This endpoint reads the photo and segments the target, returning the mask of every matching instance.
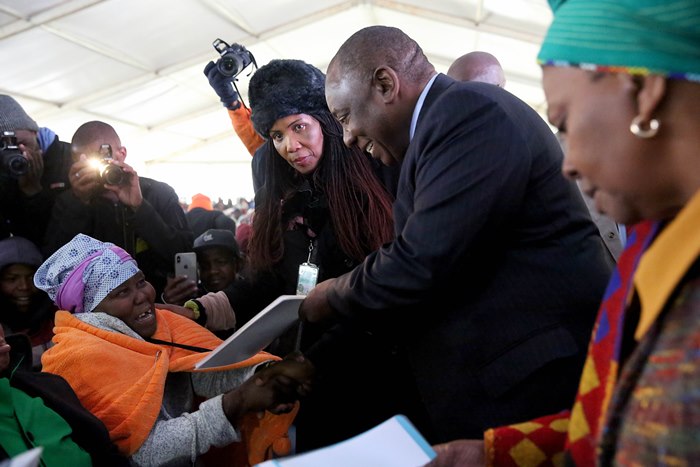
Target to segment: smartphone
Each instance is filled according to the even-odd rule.
[[[196,284],[198,279],[197,268],[197,262],[196,253],[192,252],[175,253],[175,276],[187,276],[188,280],[193,280]]]

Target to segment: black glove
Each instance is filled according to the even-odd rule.
[[[238,95],[234,89],[232,83],[233,78],[223,75],[213,61],[210,61],[205,67],[203,71],[207,77],[210,85],[219,97],[224,106],[225,107],[230,110],[235,110],[240,107],[240,103]]]

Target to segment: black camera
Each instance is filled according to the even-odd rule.
[[[241,73],[244,69],[252,63],[257,69],[257,64],[254,57],[251,52],[247,50],[244,46],[235,43],[231,45],[222,40],[217,38],[212,44],[221,57],[216,63],[218,70],[225,76],[234,77]]]
[[[29,161],[23,155],[19,149],[16,137],[14,131],[4,131],[2,137],[0,137],[0,174],[7,175],[13,178],[18,178],[27,173],[29,169]]]
[[[128,177],[121,167],[109,163],[108,161],[113,159],[111,146],[108,144],[101,144],[98,155],[100,162],[98,169],[100,177],[102,183],[109,185],[127,185]]]

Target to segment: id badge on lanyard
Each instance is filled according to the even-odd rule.
[[[300,264],[299,268],[297,288],[297,295],[306,295],[316,286],[319,269],[317,265],[311,263],[311,256],[314,246],[312,241],[309,246],[309,254],[306,262]]]

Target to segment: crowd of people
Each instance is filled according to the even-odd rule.
[[[127,150],[114,127],[103,121],[80,124],[68,144],[35,122],[11,96],[0,95],[0,131],[14,133],[27,170],[0,169],[0,461],[41,445],[43,465],[248,465],[325,446],[352,437],[399,413],[406,415],[436,450],[430,466],[645,465],[694,465],[700,463],[700,365],[699,202],[700,4],[693,0],[550,1],[554,16],[539,53],[549,123],[506,89],[506,74],[495,56],[475,50],[457,59],[445,74],[438,73],[417,42],[398,27],[368,26],[349,37],[331,59],[326,72],[295,58],[273,60],[251,75],[248,106],[243,105],[228,78],[211,61],[203,71],[252,157],[255,200],[224,204],[199,193],[184,207],[167,182],[142,177],[126,162]],[[207,371],[196,370],[195,364],[280,295],[304,294],[297,323],[248,360]],[[175,275],[174,257],[187,251],[196,254],[198,278]]]

